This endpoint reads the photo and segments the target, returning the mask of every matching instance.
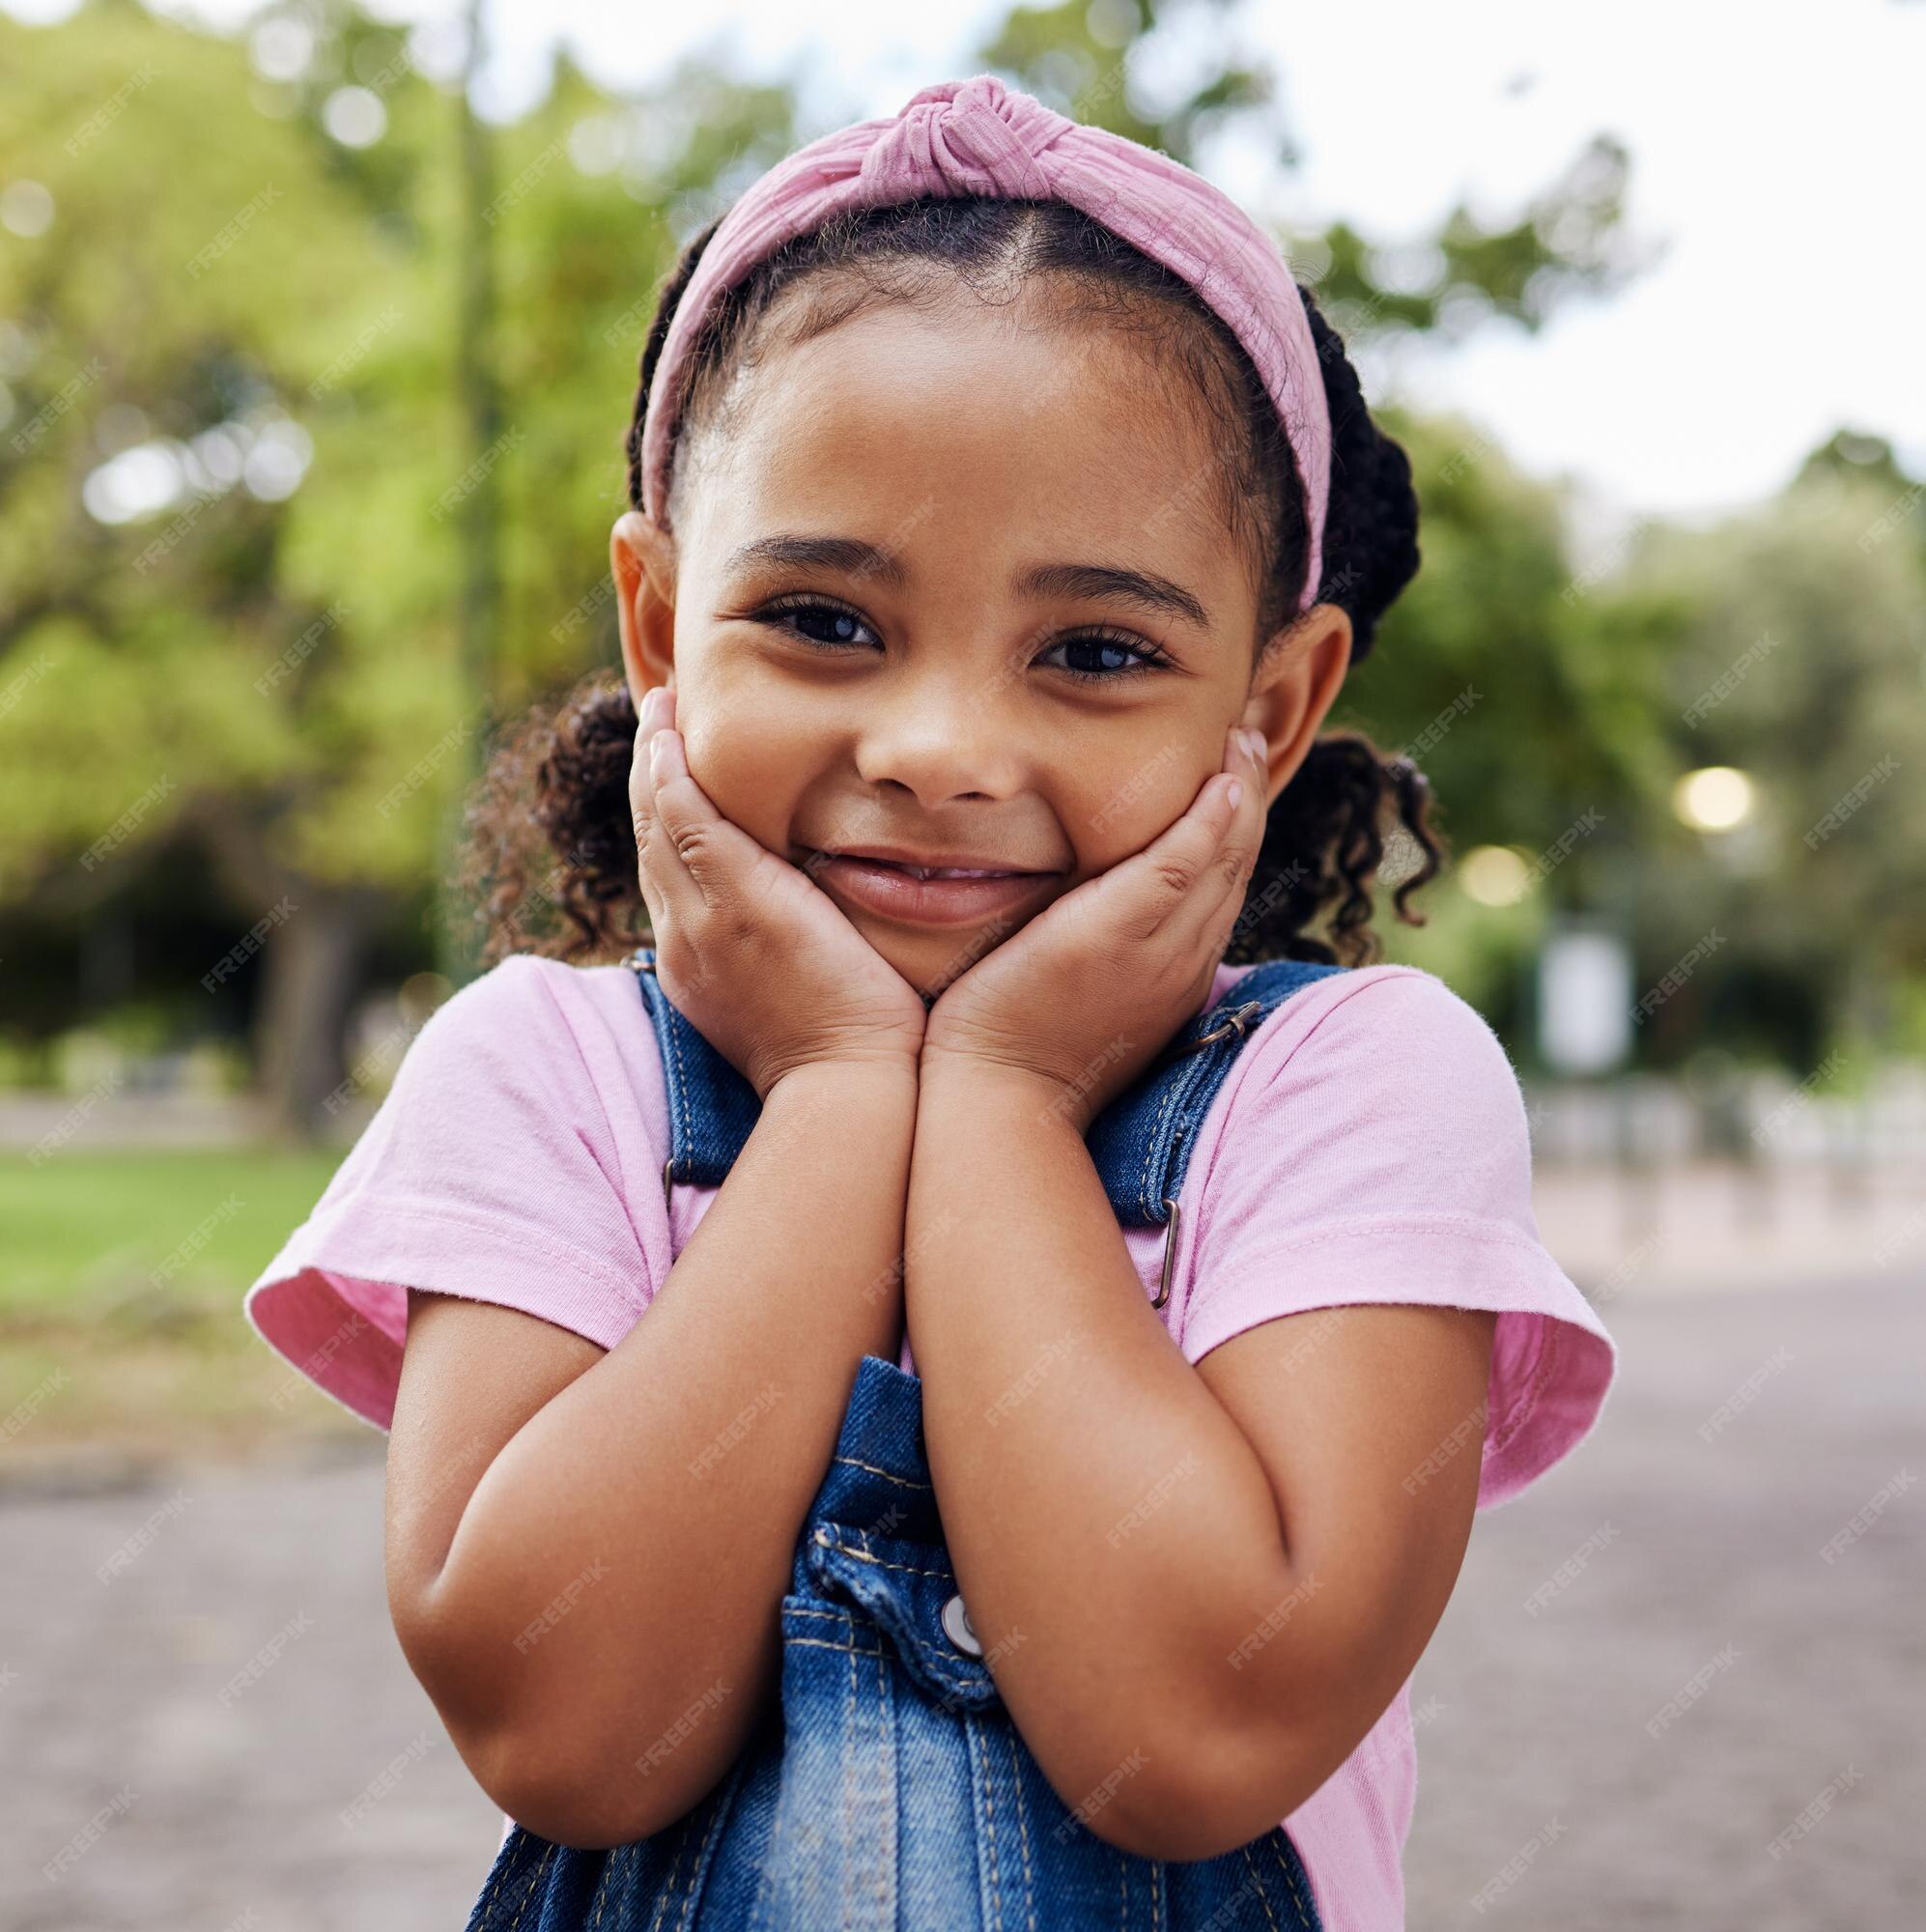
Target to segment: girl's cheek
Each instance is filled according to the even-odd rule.
[[[1169,754],[1156,763],[1119,773],[1111,784],[1078,799],[1078,816],[1063,818],[1078,857],[1078,880],[1102,872],[1144,849],[1185,812],[1207,775],[1185,781],[1190,760],[1187,753],[1182,759]]]
[[[795,805],[807,782],[805,753],[792,737],[773,731],[747,708],[715,712],[705,710],[686,733],[685,742],[691,772],[719,811],[775,852],[786,853]]]

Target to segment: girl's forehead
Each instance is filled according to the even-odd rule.
[[[953,542],[1022,531],[1027,547],[1053,536],[1166,558],[1165,575],[1221,573],[1238,549],[1224,510],[1229,482],[1218,418],[1187,371],[1151,327],[1119,328],[1025,301],[994,305],[966,294],[932,307],[888,300],[798,344],[775,340],[731,384],[724,434],[703,439],[698,523],[731,550],[755,526],[795,527],[799,515],[826,528],[839,518],[901,529],[902,544]]]

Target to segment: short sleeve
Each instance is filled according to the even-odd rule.
[[[1278,1009],[1250,1042],[1229,1096],[1201,1202],[1179,1343],[1191,1362],[1237,1334],[1276,1317],[1332,1305],[1403,1302],[1497,1310],[1478,1506],[1485,1509],[1514,1496],[1575,1447],[1596,1423],[1616,1371],[1616,1348],[1595,1310],[1544,1245],[1531,1208],[1531,1151],[1522,1093],[1502,1043],[1479,1012],[1434,975],[1402,965],[1330,977]]]
[[[246,1293],[244,1314],[264,1339],[310,1380],[370,1424],[391,1426],[411,1287],[515,1307],[610,1348],[633,1326],[654,1291],[643,1244],[622,1186],[622,1165],[596,1076],[558,999],[553,975],[576,971],[560,962],[518,953],[460,988],[432,1014],[409,1045],[390,1091],[308,1215]]]

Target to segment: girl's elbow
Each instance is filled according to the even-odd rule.
[[[516,1693],[527,1686],[520,1673],[503,1669],[477,1642],[473,1621],[437,1614],[426,1593],[420,1601],[391,1603],[392,1621],[405,1657],[472,1778],[492,1802],[524,1828],[562,1846],[602,1850],[647,1834],[671,1818],[631,1765],[614,1766],[583,1734],[580,1713],[571,1723],[540,1708],[545,1699]]]
[[[433,1590],[411,1597],[390,1596],[393,1624],[411,1669],[430,1698],[466,1767],[494,1804],[527,1830],[561,1846],[586,1850],[609,1849],[658,1833],[687,1814],[719,1781],[741,1746],[755,1698],[736,1696],[737,1672],[719,1678],[692,1701],[680,1684],[647,1683],[617,1688],[589,1662],[572,1671],[504,1668],[502,1650],[515,1641],[459,1604],[439,1603]]]
[[[673,1821],[671,1815],[656,1815],[654,1807],[637,1807],[582,1774],[579,1763],[551,1770],[521,1741],[508,1737],[465,1758],[477,1782],[497,1806],[524,1829],[559,1846],[585,1851],[608,1850],[655,1833]]]
[[[1305,1765],[1273,1735],[1207,1740],[1194,1734],[1173,1742],[1157,1763],[1147,1754],[1139,1772],[1118,1782],[1113,1799],[1099,1807],[1078,1807],[1089,1830],[1116,1849],[1139,1858],[1171,1862],[1196,1862],[1223,1856],[1266,1835],[1314,1793]]]
[[[1193,1862],[1210,1860],[1262,1835],[1283,1814],[1273,1814],[1250,1827],[1236,1821],[1242,1814],[1210,1798],[1202,1797],[1175,1780],[1145,1790],[1133,1801],[1117,1803],[1085,1820],[1091,1833],[1122,1853],[1139,1859],[1167,1862]]]
[[[579,1731],[565,1737],[506,1729],[478,1738],[456,1739],[457,1747],[479,1786],[500,1809],[529,1833],[564,1847],[588,1851],[612,1849],[661,1833],[686,1815],[713,1787],[717,1770],[692,1752],[682,1762],[658,1768],[625,1749],[613,1754],[585,1750]]]
[[[539,1717],[474,1721],[441,1710],[444,1726],[467,1771],[491,1802],[528,1832],[563,1847],[587,1851],[609,1850],[657,1835],[685,1818],[721,1782],[741,1747],[732,1726],[716,1725],[700,1738],[670,1729],[667,1743],[638,1750],[637,1728],[615,1722],[610,1712],[572,1709]]]

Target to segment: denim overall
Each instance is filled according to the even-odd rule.
[[[679,1821],[650,1836],[605,1851],[562,1847],[515,1825],[499,1850],[467,1932],[1323,1932],[1303,1864],[1282,1826],[1232,1851],[1199,1862],[1150,1860],[1120,1852],[1086,1828],[1109,1795],[1094,1792],[1072,1813],[1049,1785],[1004,1707],[952,1575],[922,1440],[921,1378],[877,1356],[861,1358],[838,1442],[798,1539],[789,1594],[780,1601],[781,1688],[727,1775]],[[1168,1225],[1156,1307],[1168,1298],[1178,1193],[1195,1135],[1225,1074],[1257,1025],[1294,992],[1342,966],[1269,960],[1243,976],[1221,1005],[1192,1018],[1146,1073],[1094,1121],[1086,1139],[1121,1225]],[[665,997],[647,947],[629,958],[662,1051],[672,1145],[663,1182],[721,1186],[761,1108],[751,1085]],[[637,1740],[638,1762],[675,1747],[675,1727],[660,1741]],[[682,1721],[685,1736],[707,1717],[699,1698]]]

